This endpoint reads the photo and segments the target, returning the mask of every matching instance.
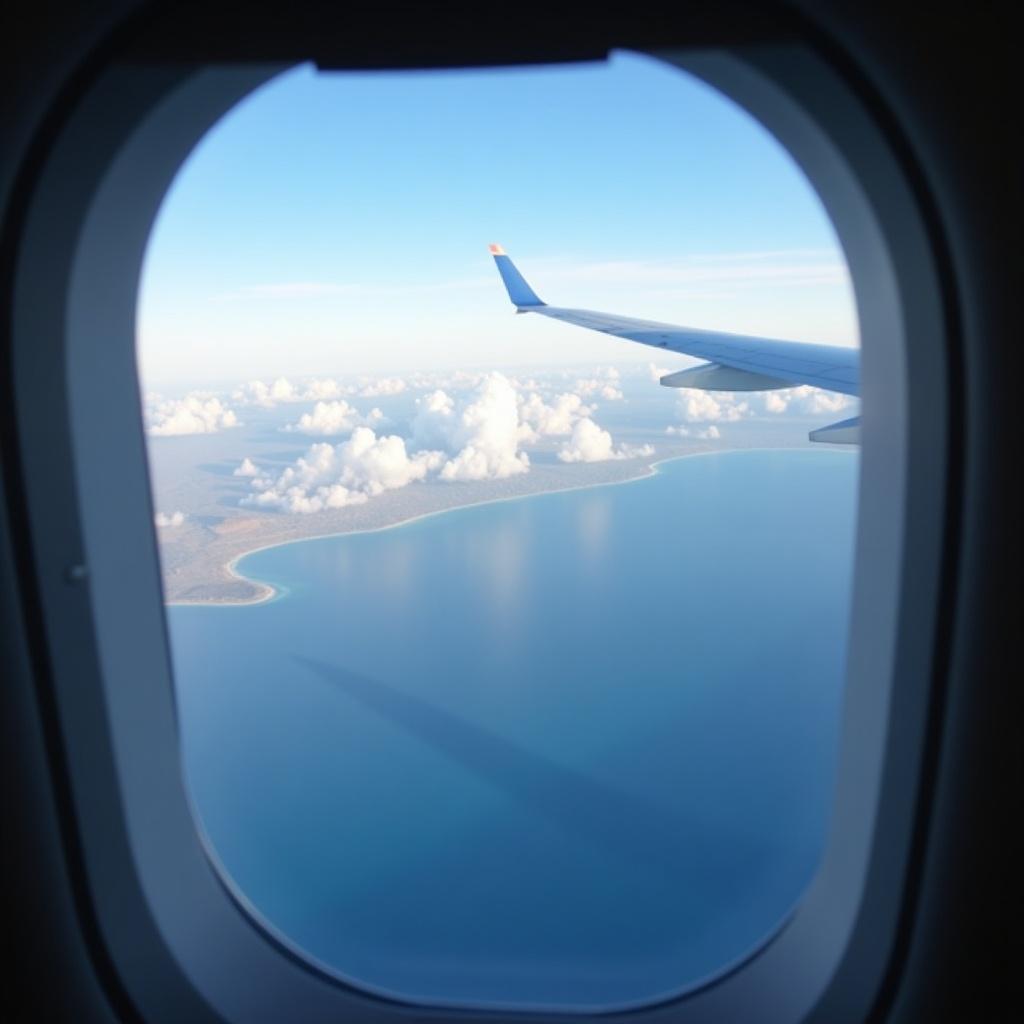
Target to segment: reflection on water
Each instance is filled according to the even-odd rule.
[[[413,1000],[496,1006],[608,1007],[658,998],[710,977],[772,935],[804,891],[820,856],[831,792],[852,558],[856,457],[845,452],[742,452],[676,461],[645,481],[460,510],[380,533],[313,541],[255,553],[239,563],[242,572],[289,587],[287,598],[257,607],[169,609],[189,783],[216,857],[268,926],[332,971],[373,989]]]
[[[599,571],[603,561],[602,557],[607,547],[607,536],[610,528],[613,504],[611,495],[604,489],[592,491],[584,491],[578,503],[575,538],[579,542],[581,567],[593,571]]]
[[[510,634],[510,617],[515,617],[523,599],[524,568],[526,545],[518,508],[508,517],[500,517],[492,531],[470,533],[466,536],[454,535],[448,538],[451,570],[455,572],[479,574],[480,598],[487,601],[492,612],[489,621],[497,627],[491,643],[501,643],[502,639]]]

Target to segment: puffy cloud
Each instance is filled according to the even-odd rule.
[[[245,383],[232,392],[232,399],[242,404],[270,407],[274,404],[270,398],[270,388],[263,381],[254,380]]]
[[[577,379],[574,389],[582,396],[597,396],[609,401],[622,400],[624,396],[619,383],[621,375],[618,369],[614,367],[597,367],[593,377]]]
[[[240,404],[260,406],[266,408],[274,408],[281,394],[291,390],[291,384],[283,377],[278,380],[269,385],[259,380],[248,381],[232,392],[232,399]]]
[[[805,385],[792,388],[769,392],[764,397],[764,405],[767,412],[780,414],[790,410],[808,415],[838,412],[852,404],[852,399],[848,396]]]
[[[409,456],[403,438],[393,435],[378,437],[369,427],[357,427],[348,441],[336,446],[326,443],[315,444],[291,466],[287,467],[275,480],[254,480],[257,491],[241,500],[243,505],[274,508],[296,513],[311,513],[365,502],[368,498],[425,478],[428,472],[437,469],[445,458],[441,452],[425,451]]]
[[[484,379],[486,375],[479,372],[458,370],[442,379],[441,386],[450,388],[456,390],[468,390],[479,386]]]
[[[371,495],[402,487],[415,480],[422,480],[429,470],[438,468],[442,454],[432,451],[421,451],[410,457],[407,453],[404,440],[396,435],[377,437],[372,429],[359,426],[348,441],[335,450],[342,467],[341,482],[347,486],[357,488]]]
[[[582,461],[587,462],[607,460],[613,458],[613,445],[610,433],[598,427],[596,423],[589,418],[584,418],[575,425],[571,439],[563,445],[558,454],[560,460],[566,462]]]
[[[536,392],[532,392],[528,398],[519,397],[518,402],[519,415],[523,425],[522,438],[526,441],[536,440],[539,436],[566,436],[570,434],[576,422],[593,411],[591,407],[584,404],[580,395],[573,393],[563,393],[554,398],[550,404],[546,403]]]
[[[732,392],[711,392],[695,389],[684,388],[679,390],[678,405],[681,418],[687,422],[702,422],[711,421],[734,422],[752,414],[748,401],[738,401]]]
[[[413,441],[420,445],[430,447],[448,447],[452,436],[455,405],[454,399],[442,390],[436,390],[416,400],[416,412],[411,425]]]
[[[435,390],[446,386],[445,376],[438,372],[414,372],[409,375],[407,379],[407,385],[410,390],[419,391]]]
[[[497,479],[525,472],[529,469],[529,459],[525,452],[519,452],[520,424],[516,391],[503,375],[494,372],[486,377],[460,410],[451,413],[447,421],[449,432],[449,450],[457,449],[457,453],[441,469],[441,480],[466,480]]]
[[[535,377],[531,377],[524,378],[514,377],[509,378],[510,382],[519,390],[534,391],[544,389],[545,385]]]
[[[373,381],[363,386],[357,393],[361,397],[373,397],[397,395],[405,391],[407,387],[406,382],[400,378],[394,377],[385,377]]]
[[[312,412],[302,415],[297,423],[285,426],[283,430],[318,436],[330,436],[349,433],[358,425],[377,425],[385,418],[380,409],[374,408],[367,417],[363,417],[354,407],[343,399],[331,402],[317,402]]]
[[[466,391],[476,387],[482,382],[486,374],[478,371],[471,371],[457,370],[449,372],[436,371],[411,373],[406,378],[407,390],[420,391],[441,390],[449,392],[456,391]]]
[[[695,428],[689,428],[681,426],[676,427],[670,426],[666,428],[666,434],[675,436],[686,437],[695,437],[701,439],[718,439],[721,435],[717,426],[712,424],[706,428],[701,429]]]
[[[658,383],[662,377],[667,375],[672,371],[667,368],[661,367],[650,361],[647,365],[647,367],[651,382]]]
[[[273,408],[280,403],[302,402],[332,399],[341,395],[342,390],[338,382],[330,377],[310,380],[304,386],[297,386],[284,377],[280,377],[268,384],[260,380],[248,381],[232,392],[232,399],[242,404],[254,405],[266,408]]]
[[[216,397],[206,392],[193,392],[180,399],[159,400],[150,404],[146,411],[148,423],[148,432],[155,436],[171,436],[210,433],[240,425],[235,412]]]
[[[173,528],[180,527],[184,522],[186,517],[182,511],[175,511],[169,514],[161,512],[156,513],[154,521],[157,528]]]
[[[623,445],[615,450],[610,432],[600,428],[589,416],[579,420],[573,429],[572,436],[559,450],[558,457],[562,462],[593,462],[653,455],[654,448],[649,444],[638,447]]]
[[[311,380],[307,383],[303,393],[303,400],[322,400],[334,398],[341,394],[341,388],[336,380],[329,378]]]
[[[269,385],[260,380],[255,380],[247,382],[233,392],[231,397],[237,402],[259,406],[267,408],[272,408],[279,402],[299,400],[299,393],[293,384],[286,378],[280,376]]]
[[[614,446],[611,436],[590,419],[591,409],[577,393],[565,392],[546,402],[534,391],[525,398],[507,377],[495,372],[479,378],[474,390],[452,396],[440,388],[418,397],[408,442],[395,435],[379,436],[363,422],[357,410],[344,400],[320,402],[289,429],[307,433],[326,434],[353,431],[343,444],[318,443],[276,476],[266,474],[246,458],[235,473],[251,478],[252,492],[241,501],[243,505],[309,513],[365,502],[371,497],[432,476],[441,481],[469,481],[501,479],[530,471],[530,459],[520,444],[547,436],[570,437],[558,454],[563,462],[587,462],[652,455],[653,447]],[[606,371],[603,380],[614,384],[616,371]],[[369,416],[375,420],[383,416],[376,408]]]
[[[517,392],[508,379],[498,372],[485,377],[473,392],[458,403],[444,391],[435,391],[417,400],[417,410],[412,423],[413,440],[418,444],[441,447],[452,456],[441,468],[440,478],[447,481],[493,479],[503,478],[528,471],[529,457],[517,449],[525,433],[520,417]]]
[[[285,402],[299,399],[299,393],[294,385],[284,377],[275,380],[270,387],[269,394],[270,399],[275,402]]]

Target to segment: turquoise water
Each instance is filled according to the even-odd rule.
[[[254,553],[241,561],[239,571],[280,587],[284,596],[263,605],[228,608],[168,608],[189,787],[211,846],[237,891],[276,934],[338,975],[397,998],[454,1004],[587,1007],[631,1004],[671,994],[718,973],[771,936],[799,900],[820,859],[833,781],[852,565],[857,459],[848,453],[798,450],[726,453],[672,461],[644,480],[463,509],[376,533],[303,542]]]

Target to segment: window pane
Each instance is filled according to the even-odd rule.
[[[820,858],[831,801],[852,570],[857,448],[810,444],[808,431],[856,415],[850,398],[804,385],[756,393],[660,388],[658,379],[697,360],[537,316],[515,317],[485,245],[500,238],[544,299],[670,323],[830,345],[857,341],[845,263],[818,200],[778,143],[722,96],[668,66],[628,53],[603,65],[468,72],[322,75],[299,68],[254,94],[214,129],[182,170],[153,230],[140,299],[140,363],[187,783],[212,858],[260,924],[333,975],[404,1000],[457,1005],[610,1009],[666,997],[712,978],[764,944],[799,903]]]

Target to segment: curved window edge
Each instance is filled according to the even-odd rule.
[[[40,595],[54,661],[53,681],[87,879],[103,941],[131,1000],[153,1022],[218,1015],[231,1020],[392,1020],[410,1011],[329,981],[257,929],[226,891],[201,847],[182,781],[135,364],[134,313],[142,255],[159,202],[190,147],[225,111],[284,66],[190,69],[111,68],[67,123],[39,179],[22,237],[15,291],[14,362],[18,422]],[[866,1011],[890,953],[878,934],[893,935],[909,844],[928,694],[945,492],[945,336],[938,280],[917,202],[880,130],[837,72],[805,46],[780,46],[741,52],[652,54],[696,74],[741,104],[773,133],[805,169],[835,224],[850,263],[863,337],[863,450],[854,599],[838,793],[828,847],[819,875],[787,927],[750,959],[704,989],[641,1011],[646,1019],[685,1022],[742,1019],[755,1008],[761,1021],[858,1020]]]

